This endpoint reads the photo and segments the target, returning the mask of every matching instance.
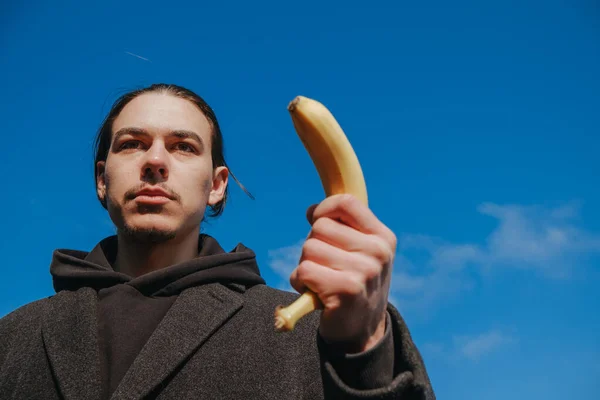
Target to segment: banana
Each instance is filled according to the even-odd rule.
[[[347,137],[332,113],[321,102],[302,96],[298,96],[288,104],[288,109],[296,132],[311,158],[317,170],[326,196],[337,194],[348,193],[352,194],[367,206],[368,200],[365,179],[358,159]],[[275,313],[275,329],[280,332],[293,330],[297,321],[305,315],[317,309],[321,309],[322,305],[316,294],[310,291],[306,291],[297,300],[287,307],[277,306]]]

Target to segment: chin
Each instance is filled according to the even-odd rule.
[[[141,244],[146,243],[163,243],[173,239],[177,236],[177,231],[173,230],[159,229],[152,227],[143,227],[126,225],[118,232],[130,241],[137,242]]]
[[[119,231],[127,237],[136,241],[156,243],[174,239],[179,231],[178,227],[171,218],[155,215],[139,215],[129,220],[124,221],[123,227]]]

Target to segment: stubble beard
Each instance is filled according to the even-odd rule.
[[[140,228],[132,227],[126,224],[117,233],[129,242],[143,245],[144,244],[161,244],[173,239],[176,237],[176,232],[168,230],[161,230],[154,228]]]
[[[124,238],[126,241],[140,245],[154,245],[164,243],[175,238],[177,234],[176,230],[169,230],[153,228],[141,228],[128,224],[124,214],[124,205],[119,207],[117,212],[119,224],[113,218],[113,221],[117,227],[117,235]],[[142,205],[137,206],[137,212],[144,214],[159,214],[162,210],[162,206]],[[124,204],[133,200],[137,191],[143,187],[143,183],[127,191],[123,197]],[[110,197],[110,179],[108,175],[106,177],[106,187],[107,197]],[[166,188],[162,188],[169,192],[179,202],[180,196]],[[119,204],[115,200],[112,204]]]
[[[118,212],[121,224],[117,225],[117,234],[129,242],[141,245],[153,245],[165,243],[177,237],[177,230],[172,230],[152,228],[141,228],[133,226],[127,223],[126,219],[123,214],[123,210],[121,207]],[[162,206],[143,205],[138,205],[138,212],[145,214],[160,213],[162,210]],[[128,190],[124,197],[124,202],[132,201],[138,187]],[[176,193],[165,188],[175,199],[175,201],[180,201],[180,196]],[[106,175],[106,185],[107,193],[110,193],[108,189],[109,185],[109,177]],[[210,188],[210,182],[207,182],[205,187]],[[205,219],[202,215],[201,222]],[[114,204],[119,204],[115,202]]]
[[[125,218],[123,218],[123,227],[119,229],[119,232],[127,241],[138,244],[157,244],[164,243],[175,238],[177,234],[176,230],[161,229],[153,228],[143,228],[132,226],[126,222]],[[137,212],[144,214],[159,214],[162,210],[162,206],[138,206]]]

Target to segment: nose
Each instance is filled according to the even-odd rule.
[[[141,179],[152,183],[164,181],[168,179],[169,170],[168,159],[168,153],[164,147],[158,143],[154,143],[152,147],[147,150],[141,172]]]

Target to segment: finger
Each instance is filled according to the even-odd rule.
[[[298,277],[298,267],[296,267],[292,272],[290,275],[289,281],[291,286],[299,293],[304,293],[307,289],[307,288],[304,284]]]
[[[327,298],[333,295],[340,296],[357,296],[366,291],[366,286],[362,280],[353,274],[339,271],[326,267],[310,260],[304,260],[298,266],[291,275],[290,282],[294,289],[301,293],[308,289],[317,294],[327,307]]]
[[[338,220],[347,225],[364,233],[376,234],[388,229],[377,218],[369,208],[354,196],[349,194],[341,194],[328,197],[324,200],[314,209],[312,217],[314,221],[320,218],[325,217]]]
[[[308,238],[315,238],[348,252],[352,252],[363,253],[378,260],[384,264],[391,262],[394,256],[395,249],[394,244],[388,242],[380,236],[372,234],[365,234],[338,221],[323,216],[315,221],[309,234]]]
[[[300,263],[305,260],[310,260],[331,269],[360,272],[367,269],[371,269],[375,261],[365,254],[353,252],[349,252],[322,241],[315,238],[308,238],[303,245],[300,259]]]
[[[306,218],[309,224],[312,225],[313,223],[313,215],[314,211],[318,205],[319,204],[313,204],[307,208],[306,214]]]
[[[318,239],[334,246],[350,252],[357,252],[364,251],[366,248],[365,244],[371,240],[369,236],[336,220],[326,217],[321,217],[314,222],[308,237]]]

